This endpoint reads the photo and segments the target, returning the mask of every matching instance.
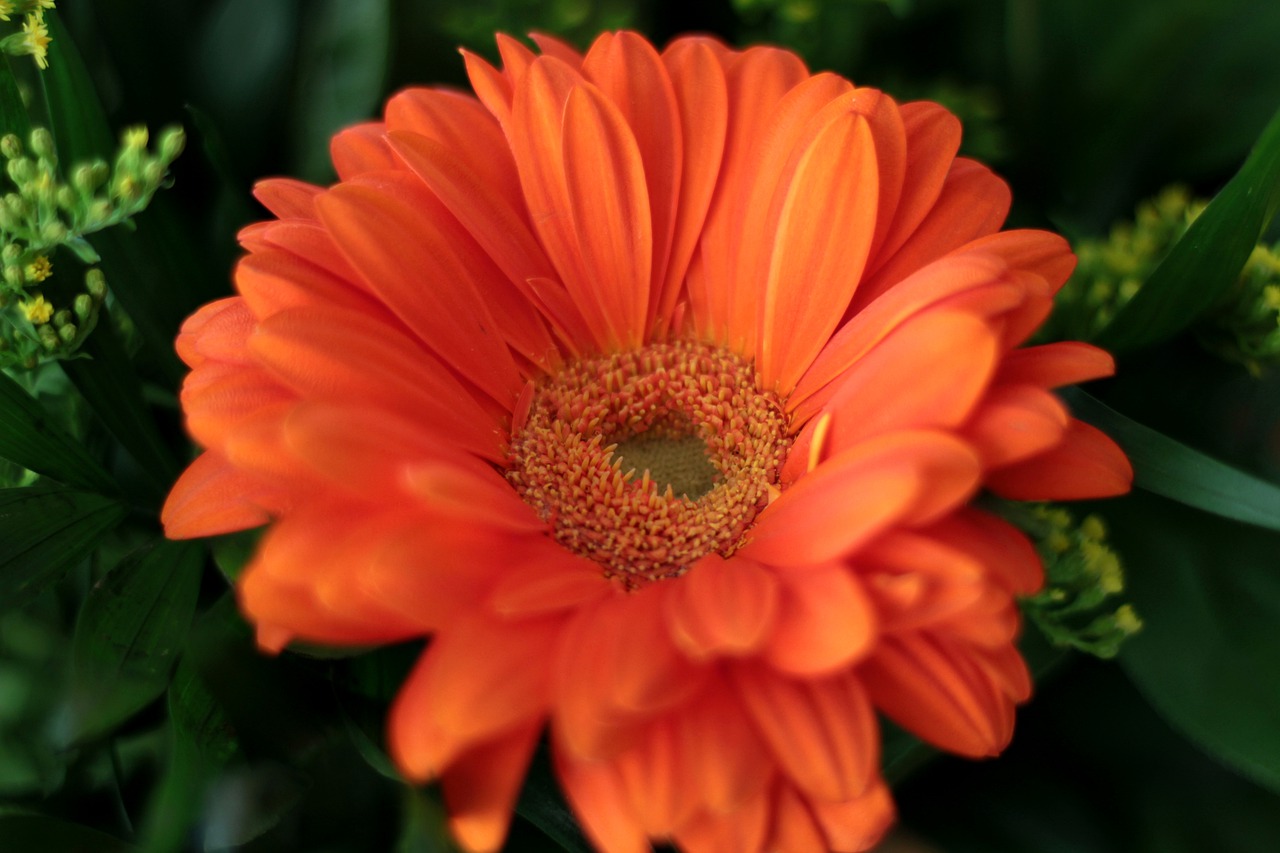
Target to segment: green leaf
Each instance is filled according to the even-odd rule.
[[[1280,792],[1280,697],[1274,674],[1280,672],[1280,573],[1275,570],[1280,538],[1276,533],[1225,520],[1149,496],[1136,495],[1107,509],[1114,543],[1123,560],[1126,573],[1126,594],[1144,621],[1144,628],[1121,648],[1120,662],[1150,701],[1180,731],[1212,755],[1275,792]]]
[[[395,853],[456,853],[459,849],[454,843],[448,831],[447,814],[439,799],[426,791],[406,786],[404,790],[404,817],[400,836],[396,844]]]
[[[0,372],[0,456],[35,472],[66,484],[110,495],[117,491],[111,476],[84,450],[83,446],[53,424],[44,408],[13,379]]]
[[[98,254],[109,286],[134,322],[148,350],[150,365],[175,383],[184,371],[173,350],[173,338],[181,319],[203,300],[225,291],[220,266],[200,257],[177,209],[164,196],[156,196],[147,210],[134,218],[137,228],[129,231],[116,227],[93,234],[89,241]],[[41,79],[60,156],[67,162],[100,157],[110,161],[117,144],[91,77],[66,28],[50,12],[50,66]]]
[[[184,658],[179,663],[168,691],[168,703],[172,741],[169,763],[149,805],[140,835],[145,853],[177,853],[188,848],[187,841],[199,817],[202,801],[213,777],[239,750],[238,742],[225,712],[202,681],[194,666]]]
[[[24,141],[29,137],[30,127],[30,117],[23,101],[10,65],[8,56],[0,56],[0,134],[13,133]]]
[[[85,600],[77,623],[72,655],[71,713],[64,741],[70,744],[105,733],[159,696],[167,688],[171,667],[183,645],[196,609],[202,565],[202,548],[198,543],[160,541],[125,557],[95,585]]]
[[[303,17],[304,29],[301,40],[298,76],[302,89],[295,97],[294,146],[300,174],[317,179],[325,179],[332,171],[326,141],[339,129],[368,117],[376,109],[382,92],[388,56],[391,31],[390,0],[314,0]]]
[[[110,159],[115,143],[91,77],[69,33],[54,10],[44,13],[51,39],[49,47],[49,66],[39,76],[46,98],[51,126],[59,154],[65,163],[96,158]]]
[[[141,384],[130,361],[110,324],[103,322],[85,341],[80,350],[90,358],[62,360],[58,364],[108,430],[140,466],[155,496],[163,495],[179,472],[173,453],[160,436],[155,422],[144,400]]]
[[[1214,514],[1274,530],[1280,530],[1280,486],[1255,477],[1186,446],[1117,412],[1083,391],[1073,388],[1061,392],[1074,414],[1109,434],[1125,451],[1134,467],[1136,485],[1151,492]]]
[[[137,848],[103,832],[78,824],[39,814],[7,814],[0,817],[0,848],[8,853],[93,853],[133,853]]]
[[[591,853],[592,848],[583,835],[572,812],[562,794],[553,772],[549,756],[544,745],[535,754],[516,805],[515,811],[569,853]]]
[[[104,496],[58,486],[37,485],[24,488],[0,489],[0,611],[19,608],[52,582],[92,553],[102,539],[125,515],[125,506]]]
[[[1125,305],[1097,338],[1097,344],[1115,352],[1127,352],[1164,341],[1186,328],[1231,287],[1280,204],[1280,110],[1272,118],[1240,170],[1204,210],[1130,302]]]

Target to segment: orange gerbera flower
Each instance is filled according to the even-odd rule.
[[[455,834],[472,851],[499,847],[534,744],[548,727],[557,774],[591,839],[605,851],[643,851],[649,839],[669,839],[687,851],[856,851],[872,846],[892,819],[892,801],[880,774],[877,710],[939,748],[974,757],[1000,752],[1032,684],[1013,642],[1020,626],[1014,597],[1037,590],[1042,569],[1028,540],[1009,524],[967,504],[983,488],[1014,499],[1072,499],[1125,492],[1132,471],[1112,441],[1071,417],[1049,388],[1111,373],[1109,355],[1079,342],[1016,349],[1041,322],[1075,261],[1063,239],[1040,231],[997,232],[1010,204],[1007,186],[982,165],[957,156],[959,122],[936,103],[904,103],[831,74],[810,74],[796,55],[766,46],[735,52],[708,38],[680,38],[660,53],[635,33],[603,34],[585,55],[540,36],[541,56],[502,36],[503,71],[466,55],[476,96],[415,88],[391,98],[383,120],[340,132],[331,147],[340,182],[327,190],[283,178],[259,183],[256,195],[279,218],[244,229],[236,296],[207,306],[185,323],[177,347],[192,370],[181,393],[190,432],[205,450],[174,487],[163,516],[170,537],[200,536],[271,524],[238,589],[264,649],[279,650],[292,640],[359,645],[432,637],[390,713],[390,751],[409,779],[441,779]]]

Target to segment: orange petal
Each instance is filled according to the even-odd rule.
[[[188,375],[183,384],[180,397],[186,416],[186,429],[198,443],[209,448],[221,447],[233,429],[246,418],[260,410],[292,401],[296,396],[265,371],[256,367],[229,366],[216,363],[206,363]]]
[[[696,699],[674,712],[679,738],[679,753],[690,777],[691,795],[706,809],[721,814],[738,814],[745,804],[757,798],[773,771],[774,764],[729,684],[717,677],[710,681]]]
[[[863,680],[875,705],[897,723],[926,741],[945,750],[973,757],[993,756],[1002,750],[1011,736],[1011,702],[997,691],[976,665],[926,636],[905,635],[900,637],[886,637],[861,669]]]
[[[593,336],[593,341],[581,342],[607,349],[612,347],[609,323],[593,287],[608,286],[609,282],[597,282],[590,277],[581,251],[565,173],[565,109],[571,91],[586,84],[575,70],[551,57],[541,57],[533,63],[515,90],[511,130],[508,135],[519,171],[529,216],[559,278],[573,296]],[[614,288],[608,290],[608,305],[621,304],[626,298]],[[595,248],[599,251],[607,248],[608,242]],[[589,186],[579,186],[583,192],[590,192]]]
[[[898,328],[926,311],[968,291],[984,289],[999,281],[1005,270],[1005,266],[993,257],[967,255],[946,258],[927,266],[899,284],[859,312],[835,333],[798,384],[787,403],[797,418],[806,421],[817,413],[834,392],[833,382],[875,346]]]
[[[654,585],[633,594],[617,595],[577,614],[566,633],[558,658],[556,733],[564,747],[582,758],[595,758],[615,754],[634,743],[636,722],[685,700],[705,681],[707,669],[694,665],[678,651],[669,636],[664,614],[666,587]]]
[[[676,294],[666,295],[663,290],[675,226],[685,147],[676,95],[662,59],[650,43],[636,33],[623,31],[608,39],[598,39],[583,61],[581,71],[617,109],[635,142],[651,217],[651,279],[645,328],[652,328],[661,304],[674,304]]]
[[[496,425],[444,365],[398,330],[357,313],[315,305],[282,311],[262,322],[250,345],[258,359],[286,385],[311,399],[386,408],[404,418],[434,425],[441,433],[455,435],[459,444],[491,458],[502,458]]]
[[[732,238],[734,279],[728,282],[728,346],[750,358],[758,348],[757,336],[765,324],[760,302],[772,272],[770,260],[780,245],[777,239],[784,205],[791,196],[800,163],[808,161],[810,174],[823,163],[814,163],[812,153],[816,137],[839,119],[850,114],[848,96],[853,84],[833,74],[825,73],[805,79],[781,97],[760,128],[746,159],[738,164],[744,169],[743,184],[737,191],[736,206],[731,212],[737,231]]]
[[[572,753],[560,748],[555,750],[556,774],[573,809],[593,845],[604,853],[652,853],[645,834],[632,810],[622,782],[613,766],[606,762],[592,763],[578,760]]]
[[[950,251],[997,230],[1005,220],[1011,201],[1011,194],[1006,183],[984,166],[964,158],[956,158],[936,203],[900,249],[877,270],[870,272],[868,280],[861,285],[854,299],[852,310],[859,310],[911,274]]]
[[[264,489],[259,483],[233,468],[219,452],[206,451],[192,462],[172,487],[161,511],[161,520],[166,537],[173,539],[186,539],[216,535],[261,526],[269,521],[269,515],[255,498]]]
[[[872,707],[857,677],[849,672],[818,681],[797,681],[778,675],[757,664],[739,664],[731,670],[737,693],[781,768],[794,783],[810,795],[829,800],[844,800],[862,793],[875,777],[879,759],[879,733]]]
[[[818,800],[809,802],[813,813],[826,838],[831,850],[853,852],[870,850],[878,843],[895,820],[896,815],[892,797],[887,785],[877,780],[867,791],[852,799],[835,803]]]
[[[1061,441],[1068,425],[1069,416],[1065,407],[1049,392],[1032,385],[996,386],[988,395],[962,432],[981,457],[984,468],[996,468],[1026,459],[1055,446]]]
[[[979,237],[964,247],[966,251],[996,254],[1007,262],[1010,268],[1031,272],[1043,278],[1054,294],[1065,283],[1075,268],[1076,259],[1065,239],[1055,233],[1039,230],[1016,229]]]
[[[846,112],[830,122],[800,154],[775,223],[774,247],[757,315],[760,324],[756,364],[762,385],[787,395],[832,333],[860,280],[875,228],[879,187],[875,143],[865,118]],[[764,238],[748,232],[747,242]]]
[[[727,86],[722,68],[712,48],[702,40],[682,39],[674,42],[662,56],[675,92],[684,147],[683,172],[680,178],[675,227],[665,279],[661,286],[656,317],[659,332],[669,329],[676,302],[680,295],[690,261],[702,231],[716,186],[723,154],[728,121]]]
[[[765,789],[727,815],[709,811],[676,832],[675,839],[681,850],[687,853],[760,853],[764,848],[767,833],[770,827],[772,792]]]
[[[468,464],[464,461],[439,459],[407,467],[403,471],[404,481],[411,493],[421,498],[434,513],[466,524],[519,533],[536,533],[546,530],[546,522],[537,517],[531,506],[523,501],[500,474],[487,466]]]
[[[324,304],[365,313],[384,322],[395,322],[384,305],[365,290],[323,268],[310,263],[304,263],[284,252],[270,248],[264,248],[242,258],[236,266],[234,275],[236,287],[257,319],[262,320],[280,311],[313,303]]]
[[[873,272],[883,260],[896,252],[920,224],[936,202],[960,144],[962,126],[957,118],[940,105],[930,102],[916,102],[902,105],[899,111],[905,137],[906,163],[900,198],[887,234],[874,253],[869,269]]]
[[[829,849],[823,833],[805,797],[788,784],[779,781],[773,799],[773,820],[770,842],[765,848],[769,851],[785,851],[797,853],[828,853]]]
[[[885,631],[917,630],[941,622],[973,606],[987,591],[989,581],[985,567],[971,555],[928,536],[906,531],[894,531],[879,538],[859,555],[858,571],[865,574],[867,589],[873,594]]]
[[[501,404],[510,406],[523,383],[502,333],[488,310],[485,295],[497,289],[487,286],[489,279],[500,275],[438,200],[407,172],[402,180],[341,184],[317,200],[318,214],[353,267],[361,271],[369,287],[428,346],[446,362]]]
[[[824,675],[849,665],[867,653],[878,635],[875,613],[859,581],[842,564],[799,573],[784,573],[780,576],[782,592],[778,618],[763,656],[775,668],[790,675],[808,677]]]
[[[404,683],[389,713],[388,736],[392,757],[409,778],[422,782],[440,774],[463,752],[498,735],[543,719],[550,699],[550,653],[561,632],[561,620],[544,619],[504,622],[476,614],[461,618],[434,639]]]
[[[314,199],[319,193],[323,192],[323,188],[298,180],[287,178],[271,178],[258,181],[253,188],[253,196],[272,213],[280,219],[300,218],[305,219],[315,219]]]
[[[563,126],[563,165],[569,206],[587,279],[567,282],[578,303],[594,298],[614,346],[639,347],[644,336],[653,263],[653,222],[640,150],[621,113],[597,90],[585,85],[571,90],[565,106]]]
[[[614,764],[637,819],[647,835],[657,837],[670,836],[674,829],[686,823],[701,803],[694,798],[688,784],[689,770],[682,752],[674,722],[668,717],[649,723],[643,736],[634,747],[616,759]]]
[[[1038,591],[1043,583],[1043,567],[1035,548],[1022,531],[998,517],[966,506],[920,533],[935,539],[947,547],[956,549],[972,557],[1010,592],[1017,595],[1030,595]]]
[[[722,655],[735,656],[750,653],[763,643],[774,623],[778,601],[778,585],[774,575],[749,559],[736,557],[727,560],[715,555],[709,555],[698,562],[676,582],[668,601],[668,618],[673,639],[687,653],[697,661]]]
[[[852,551],[897,520],[926,522],[967,499],[978,485],[978,461],[967,445],[944,433],[921,431],[902,431],[878,436],[829,458],[787,490],[759,516],[741,555],[772,565],[799,566],[820,564]]]
[[[504,617],[539,615],[578,608],[615,593],[616,589],[603,575],[599,563],[578,556],[545,538],[535,538],[531,544],[532,553],[525,554],[504,573],[493,592],[491,606],[494,612]]]
[[[404,168],[388,145],[385,138],[386,126],[380,122],[371,122],[344,129],[334,136],[330,144],[330,155],[340,180],[346,181],[364,173]]]
[[[472,86],[479,99],[505,129],[510,123],[513,89],[511,81],[481,57],[464,49],[459,51],[464,58],[466,70]]]
[[[1072,418],[1061,443],[1047,451],[1024,461],[990,472],[986,478],[988,487],[1001,496],[1016,500],[1072,500],[1114,496],[1128,492],[1132,485],[1133,470],[1122,449],[1104,433],[1094,427]]]
[[[477,524],[460,524],[456,519],[435,516],[425,509],[408,515],[404,524],[384,541],[374,560],[363,568],[362,575],[370,594],[387,607],[414,621],[423,632],[442,630],[479,605],[490,595],[498,577],[522,557],[523,538]]]
[[[784,95],[809,76],[802,61],[790,52],[774,48],[757,47],[723,57],[729,102],[727,113],[728,120],[718,185],[706,219],[701,248],[705,297],[691,302],[693,324],[701,336],[709,340],[728,343],[735,289],[742,288],[737,273],[738,256],[743,234],[741,218],[742,197],[756,182],[756,172],[750,163],[754,148],[766,128],[769,117]],[[751,353],[754,349],[754,300],[747,299],[741,307],[751,306],[744,322],[734,324],[738,334],[751,333],[751,338],[735,342],[742,352]]]
[[[352,506],[312,505],[290,513],[270,528],[237,585],[240,608],[257,624],[285,629],[289,635],[320,643],[340,645],[369,645],[400,641],[421,633],[417,625],[381,605],[366,589],[362,569],[369,564],[398,520],[388,516],[363,514]]]
[[[902,324],[845,372],[825,408],[833,415],[826,445],[834,453],[876,434],[902,428],[955,428],[966,420],[986,389],[997,363],[997,335],[986,323],[971,316],[939,309],[930,311]]]
[[[457,151],[437,141],[414,134],[392,132],[390,142],[409,166],[435,194],[507,278],[508,283],[497,283],[488,275],[483,293],[514,347],[535,363],[543,363],[545,352],[553,346],[545,328],[530,307],[539,303],[529,282],[536,279],[548,279],[553,276],[553,268],[533,233],[524,212],[522,199],[494,192]]]
[[[454,837],[465,849],[474,853],[493,853],[501,848],[509,827],[515,803],[542,727],[540,721],[476,747],[459,757],[443,775],[442,787],[449,814],[449,827]]]
[[[470,172],[476,175],[489,193],[511,200],[520,199],[520,185],[510,148],[499,124],[477,99],[461,92],[442,89],[411,88],[399,92],[388,101],[385,110],[388,139],[392,134],[408,132],[434,141],[457,156]]]
[[[231,312],[233,317],[240,315],[243,310],[244,301],[237,297],[227,297],[209,303],[201,307],[183,322],[175,342],[175,347],[178,355],[189,367],[196,368],[208,358],[199,348],[198,342],[207,328],[213,323],[216,327],[218,317],[227,312]]]
[[[572,67],[577,67],[581,64],[583,59],[582,54],[569,44],[552,35],[541,32],[529,32],[529,37],[538,47],[542,54],[554,56]]]
[[[1105,351],[1087,343],[1075,341],[1061,341],[1048,344],[1014,350],[1004,356],[997,374],[997,382],[1010,385],[1029,384],[1049,389],[1113,375],[1115,367],[1114,358]]]

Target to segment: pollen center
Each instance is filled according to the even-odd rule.
[[[567,548],[600,563],[606,576],[623,580],[630,587],[682,574],[700,558],[710,553],[729,554],[741,545],[745,532],[767,502],[791,442],[781,401],[775,394],[756,390],[753,366],[728,351],[693,342],[672,342],[570,363],[537,385],[526,416],[517,413],[507,476],[517,491],[549,524],[553,536]]]

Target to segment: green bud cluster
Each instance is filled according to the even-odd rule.
[[[1125,639],[1140,630],[1142,623],[1130,604],[1117,603],[1116,598],[1124,589],[1124,574],[1119,557],[1108,545],[1105,525],[1097,515],[1089,515],[1077,524],[1073,515],[1063,508],[1051,505],[1005,504],[1001,509],[1003,514],[1029,534],[1035,542],[1045,567],[1046,583],[1040,592],[1021,600],[1023,613],[1055,646],[1072,648],[1103,658],[1114,657]]]
[[[90,268],[84,275],[84,291],[76,294],[65,307],[58,307],[39,292],[28,293],[25,298],[16,299],[7,294],[0,295],[0,357],[0,369],[20,368],[32,369],[45,360],[70,357],[74,353],[97,324],[107,296],[105,277],[99,268]]]
[[[95,324],[107,292],[101,271],[93,268],[86,273],[84,293],[73,296],[67,305],[54,306],[33,290],[53,274],[55,254],[63,248],[87,265],[100,260],[86,237],[103,229],[125,223],[145,208],[156,191],[166,184],[169,166],[183,150],[184,132],[175,126],[161,132],[153,145],[144,126],[127,129],[111,164],[100,159],[73,165],[69,180],[62,179],[53,134],[37,126],[24,141],[12,133],[0,137],[5,179],[0,177],[0,322],[0,366],[33,366],[46,358],[64,358],[72,354]],[[64,270],[75,263],[58,260],[57,267]]]
[[[1054,313],[1040,334],[1046,339],[1090,339],[1100,332],[1133,297],[1177,241],[1207,206],[1207,201],[1192,198],[1186,187],[1174,186],[1138,206],[1134,221],[1116,225],[1106,240],[1083,240],[1074,247],[1080,261],[1074,274],[1058,295]],[[1269,365],[1280,363],[1280,243],[1270,246],[1259,243],[1232,289],[1204,317],[1194,330],[1204,348],[1223,358],[1242,365],[1257,376]]]

